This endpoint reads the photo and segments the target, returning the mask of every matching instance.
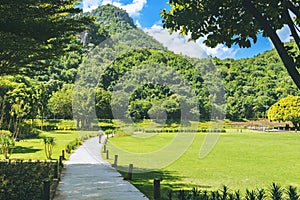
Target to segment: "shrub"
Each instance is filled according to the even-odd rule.
[[[7,133],[8,134],[1,135],[0,138],[0,145],[1,151],[5,158],[5,159],[9,159],[10,155],[11,156],[13,149],[15,145],[15,141],[13,137],[12,137]]]
[[[173,191],[169,190],[162,194],[162,199],[177,200],[239,200],[243,199],[248,200],[262,200],[266,199],[279,200],[283,199],[294,200],[299,200],[299,195],[298,195],[296,187],[290,186],[285,191],[277,184],[273,183],[269,189],[269,197],[264,189],[250,190],[246,189],[246,192],[244,196],[241,196],[238,190],[234,192],[230,192],[227,186],[223,186],[223,189],[215,191],[202,191],[195,188],[191,190],[182,190],[184,189]],[[284,197],[284,191],[287,194]]]
[[[56,167],[56,162],[26,162],[20,161],[14,162],[8,161],[10,162],[5,162],[1,161],[0,164],[0,199],[9,199],[14,200],[12,199],[25,200],[29,199],[32,200],[38,200],[43,199],[43,190],[42,185],[44,179],[50,180],[50,183],[53,183],[54,167]]]
[[[48,159],[52,159],[51,156],[52,158],[52,153],[53,147],[55,144],[55,138],[53,137],[45,137],[43,138],[44,144],[45,153],[47,158]]]
[[[76,148],[82,144],[82,140],[81,142],[77,137],[76,139],[68,143],[65,150],[66,150],[67,153],[71,153],[71,151],[76,149]]]
[[[39,135],[39,131],[30,124],[24,123],[23,122],[20,126],[20,130],[19,130],[20,132],[18,138],[23,139],[34,138],[38,136]]]
[[[114,130],[110,129],[108,129],[104,131],[104,134],[109,135],[107,134],[112,134]]]
[[[0,130],[0,136],[12,136],[12,133],[8,130]]]

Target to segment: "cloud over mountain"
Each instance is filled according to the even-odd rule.
[[[133,0],[132,3],[126,4],[124,4],[117,0],[83,0],[83,8],[84,12],[87,12],[92,10],[98,7],[99,6],[110,4],[123,9],[131,16],[139,16],[141,11],[147,3],[147,0]]]

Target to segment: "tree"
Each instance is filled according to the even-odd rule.
[[[12,1],[8,0],[2,0],[0,7],[0,75],[15,74],[27,74],[31,75],[35,72],[46,71],[47,60],[59,57],[68,51],[76,50],[80,47],[73,41],[78,40],[76,34],[86,30],[88,24],[92,23],[92,18],[85,16],[77,16],[76,14],[81,12],[81,9],[77,7],[78,0],[29,0],[25,1],[21,0]],[[70,45],[72,41],[74,45]]]
[[[168,10],[164,9],[161,13],[163,20],[164,27],[174,31],[180,31],[181,34],[186,35],[191,34],[191,39],[195,40],[201,37],[205,37],[204,43],[210,47],[214,47],[218,44],[223,44],[229,47],[236,44],[243,48],[251,46],[251,42],[256,43],[258,34],[261,33],[265,37],[269,37],[273,43],[287,70],[296,85],[300,90],[300,75],[297,69],[300,65],[300,53],[299,55],[300,45],[299,29],[300,21],[300,5],[299,0],[278,0],[270,1],[260,0],[256,1],[250,0],[240,0],[226,1],[218,0],[214,1],[202,0],[189,0],[185,1],[181,0],[168,0],[172,9]],[[289,28],[292,36],[295,40],[296,46],[284,46],[276,31],[285,26]],[[290,13],[294,14],[295,18],[293,21]]]
[[[97,88],[95,92],[95,104],[96,114],[99,119],[111,119],[113,118],[111,109],[110,105],[111,97],[111,92],[109,91],[107,91],[102,88]]]
[[[49,108],[52,113],[53,113],[54,117],[55,118],[70,119],[73,117],[72,106],[72,102],[73,88],[74,86],[70,84],[65,84],[61,89],[54,93],[52,95],[49,100],[48,105]]]
[[[96,121],[95,99],[95,89],[77,85],[73,88],[72,108],[73,110],[73,116],[76,121],[76,125],[77,129],[87,129],[92,127],[92,123]]]
[[[12,153],[12,151],[15,145],[15,141],[10,132],[10,131],[1,130],[0,133],[0,145],[1,151],[5,158],[5,159],[9,159],[9,158]]]
[[[270,107],[267,114],[270,121],[291,121],[296,129],[299,127],[300,119],[300,96],[293,96],[289,95],[288,97],[284,98],[283,98],[274,104]]]
[[[52,159],[53,148],[55,144],[55,138],[53,137],[45,137],[43,138],[44,146],[45,154],[47,159]]]

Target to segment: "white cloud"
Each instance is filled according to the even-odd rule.
[[[283,43],[284,42],[288,42],[292,39],[294,38],[291,36],[291,33],[289,28],[286,24],[284,27],[276,32]]]
[[[140,11],[143,9],[147,2],[147,0],[132,0],[134,1],[130,4],[123,5],[122,3],[118,2],[113,2],[113,6],[114,5],[123,9],[126,10],[127,13],[131,16],[136,16],[140,15]]]
[[[218,44],[215,48],[207,47],[203,42],[199,42],[202,40],[198,41],[197,42],[197,43],[200,47],[204,49],[205,52],[209,55],[213,57],[217,57],[221,59],[230,58],[234,58],[237,53],[239,49],[229,48],[222,44]]]
[[[135,24],[137,28],[143,29],[142,28],[142,27],[139,21],[137,19],[135,23]]]
[[[98,6],[98,0],[83,0],[83,12],[88,12],[97,8]]]
[[[218,57],[222,59],[225,58],[233,58],[237,52],[237,50],[228,48],[223,45],[219,45],[215,48],[210,48],[205,46],[203,43],[204,38],[202,38],[196,41],[197,42],[188,41],[188,37],[183,36],[178,33],[173,33],[171,36],[168,31],[169,30],[163,29],[163,27],[159,25],[154,25],[150,28],[145,28],[144,31],[153,37],[161,43],[170,50],[176,53],[186,55],[191,57],[202,58],[209,56]]]
[[[121,1],[119,0],[83,0],[83,11],[86,12],[90,11],[98,7],[98,6],[110,4],[123,9],[131,16],[139,16],[141,11],[147,3],[147,0],[133,0],[132,3],[126,4],[121,3]]]
[[[292,40],[293,39],[295,39],[291,36],[291,32],[288,26],[289,25],[283,25],[285,26],[281,29],[276,31],[276,32],[283,43],[284,42],[288,42]],[[291,17],[292,18],[296,17],[295,16],[292,12],[289,12],[289,13]],[[273,48],[274,46],[271,40],[269,38],[270,43],[272,46]],[[300,27],[298,26],[297,26],[298,30]]]

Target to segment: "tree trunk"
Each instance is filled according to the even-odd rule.
[[[247,10],[251,13],[261,26],[262,28],[265,32],[270,38],[274,45],[283,63],[292,79],[298,88],[299,90],[300,88],[300,75],[297,69],[296,68],[296,64],[293,59],[288,53],[284,47],[284,46],[276,32],[270,25],[267,19],[263,16],[259,12],[251,1],[252,0],[245,0],[243,1],[245,9]]]

